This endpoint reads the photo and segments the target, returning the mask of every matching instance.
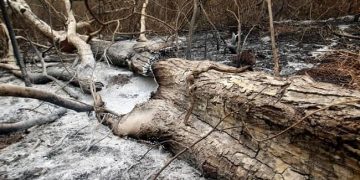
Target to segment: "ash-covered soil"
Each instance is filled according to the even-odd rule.
[[[286,76],[294,74],[299,70],[311,68],[321,64],[323,55],[335,49],[344,49],[356,51],[360,51],[360,40],[337,36],[334,32],[344,32],[359,36],[360,22],[353,22],[353,16],[340,17],[342,18],[314,21],[285,21],[275,22],[275,27],[277,46],[280,55],[281,75]],[[271,44],[270,37],[270,33],[267,26],[263,27],[256,26],[249,34],[250,28],[244,28],[241,37],[242,41],[247,36],[243,49],[251,49],[255,52],[257,63],[256,61],[255,70],[260,71],[265,71],[272,74],[273,65]],[[203,31],[195,34],[193,39],[192,50],[192,58],[197,60],[208,59],[226,64],[231,65],[230,57],[234,56],[225,49],[225,42],[217,40],[215,31]],[[237,30],[233,28],[219,33],[223,39],[227,40],[231,38],[231,31],[236,32]],[[186,46],[183,46],[179,53],[179,57],[185,57],[185,50]],[[186,33],[180,40],[186,41]],[[219,43],[219,49],[216,48]]]

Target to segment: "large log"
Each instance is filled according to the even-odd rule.
[[[121,119],[107,117],[107,122],[116,135],[164,141],[164,146],[176,153],[191,145],[201,138],[205,138],[181,156],[199,168],[208,177],[226,179],[243,179],[247,178],[276,179],[360,179],[360,173],[360,138],[359,134],[360,126],[360,92],[343,88],[330,84],[315,82],[306,76],[296,76],[288,78],[276,78],[262,72],[231,73],[214,70],[205,71],[212,67],[217,67],[212,69],[226,69],[233,72],[232,68],[206,61],[189,61],[178,59],[170,59],[166,61],[157,62],[153,66],[154,75],[159,85],[159,89],[150,101],[138,106],[131,112]],[[183,122],[189,108],[193,110],[187,126]],[[220,122],[216,130],[207,137],[202,137]],[[288,128],[287,132],[281,131]],[[195,102],[192,108],[191,102]]]

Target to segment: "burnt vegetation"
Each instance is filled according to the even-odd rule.
[[[153,146],[134,164],[120,172],[131,180],[129,173],[154,147],[163,146],[174,155],[158,169],[151,169],[151,175],[143,174],[136,178],[167,179],[163,172],[178,158],[187,161],[206,178],[215,179],[360,179],[360,127],[358,122],[360,115],[360,0],[147,0],[1,0],[3,17],[0,21],[0,97],[6,100],[1,102],[10,118],[0,118],[0,153],[18,141],[27,141],[27,133],[44,130],[48,124],[81,113],[105,126],[110,133],[96,141],[92,138],[85,147],[77,147],[71,151],[89,155],[103,152],[102,146],[97,144],[111,135],[126,136],[145,142],[151,141]],[[60,145],[54,145],[47,158],[51,160],[60,153],[61,145],[66,137],[76,142],[77,131],[57,139]],[[41,177],[48,173],[45,169],[37,174],[33,168],[20,177]],[[142,90],[135,90],[134,85],[146,89],[155,84],[157,88],[146,97],[142,97]],[[33,100],[27,99],[35,99],[41,101],[38,106],[12,109]],[[131,98],[136,100],[135,105],[125,112],[112,107],[127,106]],[[88,172],[80,178],[90,179],[97,177],[95,172]],[[0,168],[0,178],[12,178],[7,170],[3,173]],[[27,98],[25,102],[14,100],[8,97]],[[30,152],[44,142],[37,140]],[[28,157],[24,154],[19,161]],[[122,175],[113,178],[123,179]]]

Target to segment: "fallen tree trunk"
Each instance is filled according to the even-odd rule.
[[[139,105],[131,112],[121,119],[106,117],[106,122],[117,135],[164,141],[164,146],[177,153],[188,147],[192,147],[181,156],[197,166],[207,177],[229,179],[252,178],[271,179],[360,179],[360,144],[359,140],[360,100],[360,92],[346,89],[325,83],[317,83],[305,76],[297,76],[289,78],[276,78],[261,72],[227,73],[234,72],[234,68],[215,64],[211,62],[194,62],[177,59],[166,60],[154,64],[153,71],[159,86],[158,91],[149,102]],[[184,117],[191,113],[188,127],[184,123]],[[217,130],[204,138],[205,133],[212,131],[215,125]],[[221,72],[208,69],[221,69],[229,72]],[[193,142],[202,140],[194,146]],[[193,109],[189,114],[188,109]]]

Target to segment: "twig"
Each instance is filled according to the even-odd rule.
[[[142,15],[148,18],[156,21],[162,24],[170,29],[171,31],[176,32],[176,29],[169,24],[160,19],[153,16],[147,14],[143,14],[138,12],[134,12],[134,14]]]
[[[243,41],[243,45],[242,43],[240,54],[241,54],[242,50],[243,51],[246,44],[247,39],[250,34],[253,30],[256,25],[253,25],[252,27],[248,32]]]
[[[126,173],[132,169],[134,167],[139,164],[141,160],[145,158],[148,153],[155,148],[165,143],[172,142],[174,142],[181,145],[181,146],[185,147],[184,145],[176,141],[170,140],[166,140],[161,142],[160,142],[154,145],[150,148],[136,161],[139,161],[135,163],[128,168],[127,169],[125,173]]]
[[[45,115],[45,113],[43,113],[34,109],[26,108],[20,108],[19,111],[20,111],[24,110],[25,112],[25,110],[30,111],[43,115]]]
[[[76,99],[80,98],[79,97],[77,93],[71,89],[67,87],[67,84],[65,84],[60,81],[54,77],[47,74],[47,66],[44,59],[41,54],[39,50],[34,46],[33,42],[29,40],[29,42],[32,48],[35,50],[36,54],[40,60],[42,65],[42,72],[45,77],[53,81],[59,85],[63,91],[72,97]]]
[[[65,139],[69,136],[71,137],[72,136],[73,136],[77,135],[80,131],[84,129],[88,126],[90,125],[85,125],[85,126],[77,130],[73,133],[72,132],[71,135],[70,134],[70,133],[67,133],[64,137],[60,139],[59,143],[56,145],[57,147],[61,146]]]
[[[40,44],[35,42],[33,42],[29,39],[26,38],[22,36],[16,36],[16,39],[21,39],[26,41],[31,42],[35,45],[40,47],[48,49],[49,48],[51,48],[45,45]]]
[[[217,50],[219,50],[219,40],[223,40],[224,44],[225,42],[221,37],[219,32],[215,25],[211,20],[206,11],[205,8],[204,8],[202,3],[200,3],[200,7],[203,13],[207,20],[215,31],[216,32],[217,40]],[[206,43],[205,46],[206,48]]]

